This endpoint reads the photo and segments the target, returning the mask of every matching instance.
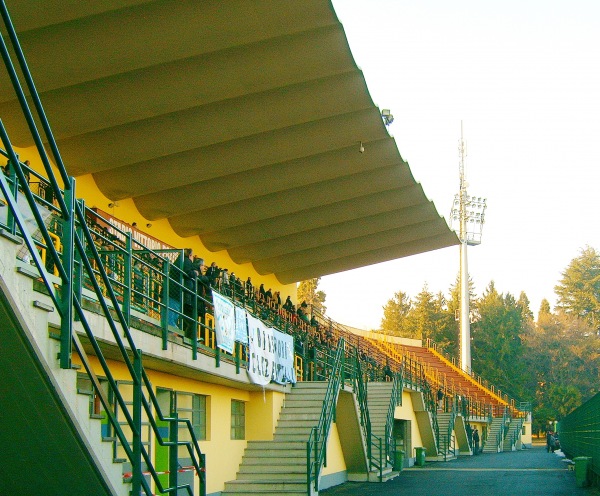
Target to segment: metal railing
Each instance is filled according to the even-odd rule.
[[[367,401],[367,382],[363,380],[363,375],[360,357],[355,346],[346,345],[345,372],[344,374],[345,382],[350,385],[354,393],[358,403],[360,414],[360,423],[367,450],[367,457],[371,460],[371,440],[372,436],[370,416]]]
[[[491,383],[474,372],[468,373],[462,371],[455,357],[451,356],[444,351],[439,345],[429,338],[426,341],[426,347],[436,353],[439,357],[447,362],[449,366],[462,373],[467,377],[468,377],[473,384],[484,388],[504,403],[514,408],[516,404],[515,400]]]
[[[338,343],[337,349],[329,362],[323,365],[329,370],[327,387],[318,424],[312,428],[306,446],[307,482],[307,494],[310,496],[312,492],[312,487],[317,492],[319,488],[319,479],[321,468],[326,461],[326,456],[327,440],[331,423],[335,419],[336,405],[339,391],[343,383],[344,379],[345,343],[342,338]]]
[[[396,454],[396,441],[394,435],[395,407],[401,404],[402,388],[402,382],[403,382],[401,374],[394,374],[390,401],[386,418],[385,435],[385,453],[387,461],[392,464],[395,464]]]
[[[181,489],[192,495],[195,490],[188,484],[177,484],[177,453],[180,446],[186,447],[196,473],[200,478],[200,493],[205,494],[204,456],[201,452],[190,420],[163,415],[142,363],[142,352],[135,345],[129,328],[127,311],[123,312],[111,283],[108,272],[86,224],[84,207],[75,197],[75,180],[68,176],[21,49],[16,33],[5,4],[0,2],[0,11],[30,97],[35,107],[37,118],[43,127],[45,139],[41,136],[4,38],[0,36],[0,49],[3,60],[46,172],[50,189],[62,229],[62,253],[58,252],[29,185],[26,170],[17,157],[3,124],[0,120],[0,136],[14,174],[11,188],[10,179],[0,173],[0,186],[10,213],[7,218],[10,234],[22,238],[36,267],[46,291],[54,303],[61,322],[59,359],[61,368],[72,369],[72,352],[77,353],[107,416],[108,421],[132,467],[131,493],[152,495],[154,491],[144,476],[142,461],[146,466],[157,490],[162,493],[175,493]],[[87,320],[77,288],[85,270],[91,282],[133,385],[133,399],[131,409],[120,392],[115,379]],[[169,478],[169,487],[164,487],[154,467],[150,454],[142,442],[142,414],[149,418],[157,441],[175,452]],[[121,409],[132,438],[126,435],[114,413],[109,397],[104,391],[73,326],[76,319],[80,322],[105,375],[111,396]],[[24,219],[18,200],[18,195],[23,195],[42,240],[34,240]],[[59,286],[51,281],[44,262],[37,249],[41,243],[62,282]],[[65,187],[62,192],[43,144],[45,140],[48,144],[61,179]],[[169,424],[170,439],[164,440],[155,422],[155,416]],[[177,441],[179,423],[187,427],[191,441]],[[117,319],[116,323],[104,297],[110,300]]]

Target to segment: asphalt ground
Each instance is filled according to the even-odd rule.
[[[547,452],[544,445],[534,445],[532,449],[494,454],[480,454],[476,456],[463,456],[449,462],[427,462],[424,467],[415,467],[403,470],[397,478],[381,484],[361,482],[350,482],[319,492],[324,496],[375,496],[392,495],[429,496],[513,496],[517,495],[538,496],[600,496],[599,488],[580,488],[576,486],[575,472],[567,470],[567,465],[559,455]]]

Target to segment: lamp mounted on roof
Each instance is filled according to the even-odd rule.
[[[394,118],[389,109],[382,109],[381,111],[381,115],[383,119],[385,125],[388,126],[394,121]]]

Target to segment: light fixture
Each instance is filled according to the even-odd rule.
[[[110,208],[119,207],[119,203],[116,201],[109,203],[108,206]]]
[[[386,126],[389,126],[394,120],[394,118],[389,109],[382,109],[381,112],[382,117]]]
[[[151,223],[147,223],[146,226],[147,228],[151,228],[152,226],[152,224]]]
[[[132,225],[132,227],[137,227],[137,222],[133,222]]]

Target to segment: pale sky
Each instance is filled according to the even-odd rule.
[[[389,108],[396,119],[390,128],[400,152],[440,214],[448,220],[453,198],[459,188],[459,144],[461,119],[467,146],[466,173],[469,194],[488,198],[482,245],[469,248],[469,272],[478,297],[492,279],[498,291],[518,296],[524,290],[536,316],[543,297],[555,304],[554,288],[568,264],[586,244],[600,251],[600,69],[600,0],[418,0],[332,0],[345,30],[356,62],[363,70],[372,99],[381,108]],[[447,294],[459,271],[459,248],[453,247],[321,278],[320,288],[327,294],[328,315],[336,321],[365,329],[378,328],[383,314],[382,306],[399,290],[414,298],[427,282],[430,291]]]

